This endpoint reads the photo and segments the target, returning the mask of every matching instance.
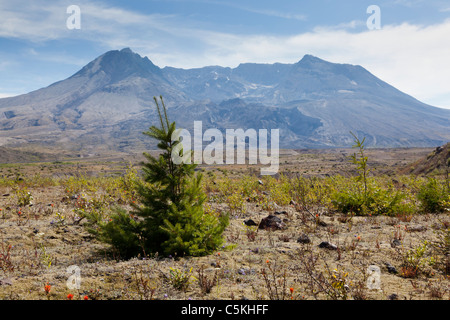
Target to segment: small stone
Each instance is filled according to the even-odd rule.
[[[297,240],[298,243],[304,243],[302,244],[311,243],[311,241],[309,237],[305,234],[302,234]]]
[[[385,264],[389,273],[397,274],[398,272],[395,267],[390,264],[391,263],[385,262]]]
[[[263,182],[260,180],[258,180],[258,183],[261,185],[263,185]]]
[[[317,222],[319,226],[325,227],[329,225],[328,224],[322,220],[318,219],[320,220]]]
[[[391,243],[391,247],[395,248],[396,247],[400,245],[401,245],[401,241],[398,239],[394,239]]]
[[[283,214],[287,214],[287,211],[275,211],[274,214],[277,215]]]
[[[248,226],[256,226],[258,225],[254,220],[250,219],[246,220],[244,220],[244,224]]]
[[[394,293],[388,296],[389,301],[390,300],[398,300],[398,295]]]
[[[331,250],[336,250],[339,248],[336,245],[326,241],[325,241],[323,242],[322,242],[318,245],[320,249],[321,248],[325,248]]]
[[[286,224],[279,218],[273,215],[270,215],[265,218],[262,219],[259,225],[259,229],[279,230],[284,229],[286,228]]]

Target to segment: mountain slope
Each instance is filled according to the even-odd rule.
[[[438,146],[450,141],[450,111],[429,106],[401,92],[373,75],[361,66],[331,63],[307,54],[296,64],[266,64],[246,63],[234,68],[215,66],[194,69],[160,68],[152,63],[147,57],[143,58],[127,48],[108,52],[95,59],[72,76],[42,89],[16,97],[0,99],[0,145],[40,144],[79,150],[135,150],[151,147],[151,142],[141,133],[151,125],[157,123],[153,97],[162,95],[168,107],[171,119],[177,122],[179,127],[191,128],[194,121],[203,121],[204,131],[208,128],[280,129],[280,145],[285,148],[323,147],[350,146],[353,142],[349,131],[365,136],[368,146],[389,147]]]
[[[407,166],[400,171],[401,174],[409,174],[420,175],[435,174],[439,173],[446,174],[450,171],[450,142],[445,145],[438,147],[425,157]]]

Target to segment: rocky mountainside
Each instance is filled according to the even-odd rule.
[[[437,174],[441,173],[445,174],[450,173],[450,142],[445,145],[438,147],[425,157],[420,159],[400,170],[400,173],[404,174],[425,175],[433,173],[433,174]]]
[[[0,146],[17,146],[30,144],[84,151],[120,150],[124,151],[141,150],[152,146],[152,142],[141,133],[157,121],[153,97],[162,95],[167,105],[171,119],[177,122],[178,127],[192,128],[194,121],[203,121],[203,128],[217,128],[223,131],[228,128],[280,129],[280,145],[284,148],[347,147],[353,143],[349,130],[366,138],[367,146],[388,147],[419,147],[438,146],[450,141],[450,110],[429,106],[401,92],[373,75],[361,66],[331,63],[307,54],[296,64],[266,64],[246,63],[234,68],[215,66],[194,69],[160,68],[145,57],[126,49],[109,51],[92,61],[71,77],[30,93],[0,100]]]

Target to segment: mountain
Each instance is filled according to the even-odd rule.
[[[416,162],[410,164],[401,170],[400,171],[401,174],[405,174],[424,175],[441,173],[449,175],[450,171],[450,143],[445,144],[447,145],[440,146],[435,149],[429,154],[425,157],[416,161]]]
[[[437,146],[450,141],[450,110],[429,106],[401,92],[373,75],[361,66],[331,63],[310,55],[305,55],[299,62],[292,64],[268,64],[244,63],[234,68],[215,66],[191,69],[156,66],[147,58],[126,48],[107,52],[89,63],[72,76],[49,86],[20,96],[0,99],[0,146],[14,146],[37,145],[83,151],[88,153],[115,150],[129,151],[140,150],[154,146],[150,140],[141,133],[158,122],[153,97],[162,95],[167,105],[170,118],[177,122],[178,127],[193,128],[193,121],[202,121],[204,130],[208,128],[218,128],[224,132],[226,128],[280,129],[280,147],[287,148],[346,147],[353,143],[350,131],[366,138],[367,146],[386,147],[414,147]]]

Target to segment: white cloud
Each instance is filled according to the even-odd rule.
[[[281,18],[286,19],[292,19],[302,21],[306,21],[308,17],[304,14],[293,13],[289,13],[273,10],[269,10],[259,9],[261,10],[250,8],[246,8],[240,7],[240,9],[255,13],[261,14],[263,15]]]
[[[172,65],[188,67],[210,65],[235,66],[241,62],[254,62],[267,63],[280,62],[293,63],[301,59],[304,54],[309,53],[331,62],[357,64],[361,65],[383,80],[403,91],[425,102],[443,107],[450,107],[449,93],[450,73],[450,43],[447,39],[450,32],[450,19],[442,23],[429,26],[419,26],[406,23],[394,26],[385,26],[380,30],[368,30],[357,33],[352,33],[342,29],[324,28],[318,28],[311,32],[286,37],[262,35],[236,35],[202,31],[197,33],[191,31],[191,37],[197,37],[207,44],[207,49],[192,56],[183,55],[182,50],[173,52],[169,55],[160,54],[158,58],[163,65],[167,62]]]

